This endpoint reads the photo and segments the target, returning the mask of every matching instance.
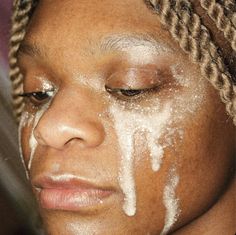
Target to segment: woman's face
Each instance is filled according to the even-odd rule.
[[[98,1],[73,0],[59,1],[45,1],[41,0],[29,26],[27,35],[20,52],[20,65],[24,74],[25,110],[21,119],[20,132],[24,160],[47,230],[49,234],[164,234],[185,226],[212,206],[221,194],[230,177],[229,169],[233,163],[233,127],[216,92],[201,75],[199,67],[191,62],[188,56],[182,52],[166,30],[160,24],[157,16],[148,9],[142,0]]]

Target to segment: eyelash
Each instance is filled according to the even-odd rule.
[[[114,89],[107,86],[105,86],[106,91],[112,95],[114,95],[117,99],[124,100],[130,100],[137,99],[139,98],[145,94],[155,92],[159,90],[160,89],[160,85],[155,87],[150,88],[140,89],[124,89],[114,88]]]
[[[128,101],[135,100],[142,97],[145,94],[155,92],[159,90],[160,89],[160,85],[158,85],[158,86],[150,88],[138,89],[129,89],[113,88],[106,86],[105,85],[105,89],[108,93],[112,95],[118,100]],[[38,107],[42,105],[49,99],[53,96],[55,91],[53,90],[50,90],[46,91],[38,91],[25,93],[18,95],[28,100],[34,107]]]

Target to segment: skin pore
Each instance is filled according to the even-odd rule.
[[[148,9],[142,0],[100,1],[73,0],[51,1],[41,0],[31,20],[24,43],[21,47],[19,56],[20,66],[24,75],[24,94],[26,103],[19,130],[22,147],[22,153],[32,186],[40,205],[40,209],[48,234],[128,234],[143,235],[172,234],[233,234],[234,228],[233,213],[233,195],[232,176],[235,153],[235,130],[217,93],[200,73],[199,65],[194,65],[173,41],[170,35],[160,24],[157,16]],[[42,190],[48,183],[47,179],[58,187],[59,182],[89,182],[100,190],[89,192],[89,198],[78,197],[78,207],[63,204],[55,206],[56,202],[47,197],[46,191]]]

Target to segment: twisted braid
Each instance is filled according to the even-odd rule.
[[[201,5],[206,11],[207,9],[208,14],[215,23],[218,29],[222,31],[223,32],[225,37],[231,44],[232,48],[236,51],[236,29],[235,27],[229,18],[227,18],[224,12],[224,8],[218,3],[217,4],[215,0],[200,0]]]
[[[195,13],[193,11],[190,1],[186,0],[151,0],[150,2],[152,5],[155,12],[159,14],[161,22],[168,28],[173,37],[179,44],[182,49],[190,55],[194,62],[199,63],[202,73],[220,93],[222,101],[226,104],[226,108],[228,112],[233,118],[235,125],[236,125],[236,94],[232,79],[216,47],[212,41],[208,29],[202,24],[199,16]]]
[[[227,14],[227,16],[231,21],[235,28],[236,26],[236,7],[235,0],[220,0],[220,1],[218,0],[218,1],[224,8],[224,10]]]
[[[24,38],[26,33],[26,27],[29,21],[30,13],[33,5],[32,1],[28,0],[23,1],[19,0],[14,0],[13,5],[12,25],[10,41],[9,62],[10,70],[9,75],[12,82],[13,92],[12,96],[13,98],[13,106],[15,115],[18,121],[21,113],[24,107],[23,98],[18,95],[23,91],[23,86],[22,79],[23,81],[23,76],[20,71],[18,64],[17,54],[19,49],[20,45]]]

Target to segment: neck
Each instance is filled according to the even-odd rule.
[[[208,211],[198,218],[186,226],[173,233],[173,235],[209,235],[218,234],[231,235],[235,234],[236,228],[236,206],[235,208],[236,202],[236,197],[235,199],[236,191],[236,179],[234,179],[226,191],[216,203]]]

